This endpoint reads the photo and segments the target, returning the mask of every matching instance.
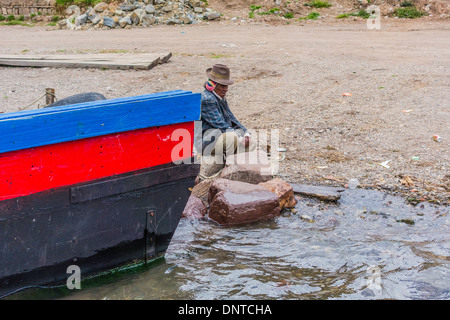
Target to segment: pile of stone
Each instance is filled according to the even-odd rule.
[[[68,17],[58,22],[58,27],[63,28],[68,28],[74,30],[97,28],[105,29],[116,28],[130,28],[138,26],[149,27],[155,24],[166,24],[170,25],[191,24],[207,21],[220,19],[220,14],[206,7],[205,1],[193,0],[145,0],[141,1],[131,0],[127,0],[119,5],[109,4],[102,1],[93,7],[82,10],[76,5],[69,6],[66,10]]]

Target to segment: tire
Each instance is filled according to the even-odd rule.
[[[82,93],[67,97],[57,101],[51,104],[46,106],[45,108],[52,107],[67,105],[81,103],[100,100],[106,100],[106,97],[105,97],[101,94],[93,92],[90,92],[86,93]]]

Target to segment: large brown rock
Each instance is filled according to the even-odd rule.
[[[205,205],[201,199],[192,194],[191,194],[185,207],[183,211],[182,216],[183,218],[200,219],[206,216],[207,212],[207,209]]]
[[[225,166],[220,175],[221,178],[256,184],[267,181],[272,180],[272,167],[266,153],[261,150],[257,150],[250,152],[245,152],[227,156]]]
[[[280,208],[278,198],[274,193],[261,186],[238,181],[234,181],[225,179],[215,179],[211,185],[209,192],[210,205],[209,210],[209,218],[219,224],[225,226],[242,224],[273,219],[280,214]]]
[[[292,186],[288,183],[281,179],[276,178],[266,182],[259,183],[259,185],[273,192],[277,195],[279,200],[279,204],[281,209],[294,207],[297,203]]]

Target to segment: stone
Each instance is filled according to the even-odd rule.
[[[147,14],[154,14],[155,12],[155,7],[153,5],[149,4],[150,5],[145,6],[144,10],[145,10]]]
[[[185,24],[189,24],[193,23],[194,19],[192,15],[189,14],[185,14],[187,15],[184,15],[180,18],[180,22]]]
[[[132,11],[136,8],[135,7],[134,5],[120,5],[119,8],[120,10],[127,11]]]
[[[234,181],[225,179],[215,179],[211,185],[209,192],[210,203],[209,210],[209,218],[220,225],[227,226],[270,220],[280,215],[280,208],[278,198],[274,193],[261,186],[238,181]]]
[[[121,18],[118,23],[120,27],[124,28],[127,25],[131,25],[132,23],[131,19],[129,19],[131,18],[127,16],[122,18]]]
[[[66,8],[66,13],[71,16],[72,15],[79,16],[81,13],[81,9],[76,5],[70,5],[70,6]]]
[[[166,12],[170,12],[174,9],[170,6],[168,5],[163,7],[159,10],[161,11],[164,12],[168,13]]]
[[[109,8],[109,4],[108,4],[104,2],[102,2],[98,3],[98,4],[94,6],[94,10],[97,12],[102,12],[108,9]]]
[[[58,21],[58,23],[57,24],[60,29],[66,28],[67,26],[67,21],[68,23],[67,19],[65,19]]]
[[[155,24],[156,20],[155,16],[149,15],[148,14],[143,16],[141,22],[142,22],[142,26],[147,27],[151,26],[151,25]]]
[[[220,18],[220,14],[216,12],[208,12],[204,13],[204,18],[208,20],[215,20]]]
[[[90,19],[93,25],[97,25],[102,19],[103,18],[99,15],[96,15],[91,18]]]
[[[79,26],[83,25],[87,23],[88,18],[87,14],[83,14],[81,15],[77,17],[76,16],[75,22],[75,26]]]
[[[298,184],[290,184],[293,188],[294,193],[295,193],[310,197],[314,197],[324,201],[330,201],[334,202],[339,200],[341,196],[339,193],[345,189],[332,187],[322,186],[318,186]]]
[[[281,209],[294,207],[297,203],[292,186],[290,184],[279,178],[275,178],[266,182],[259,183],[259,185],[264,187],[270,191],[274,192],[277,196],[279,200],[279,204]]]
[[[114,28],[116,25],[115,21],[111,18],[109,17],[105,17],[104,16],[102,25],[110,28]]]
[[[203,8],[199,7],[195,7],[194,10],[195,13],[203,13]]]
[[[134,11],[133,11],[129,17],[130,17],[132,24],[137,25],[140,23],[140,18],[138,14]]]
[[[185,207],[182,214],[182,218],[200,219],[205,217],[207,213],[207,209],[205,205],[201,199],[192,194],[191,194]]]
[[[227,156],[225,166],[220,175],[221,178],[240,181],[249,183],[258,184],[258,183],[268,181],[272,179],[272,166],[265,152],[261,150],[257,150],[250,152],[245,152]]]

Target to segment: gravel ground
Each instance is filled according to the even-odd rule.
[[[341,23],[310,23],[291,25],[271,25],[264,23],[236,23],[228,21],[188,26],[157,26],[145,29],[81,31],[54,30],[43,27],[0,26],[0,54],[84,54],[111,53],[124,56],[136,53],[173,52],[170,62],[147,71],[46,68],[20,68],[0,67],[0,113],[42,107],[46,99],[40,98],[48,87],[54,88],[58,99],[82,92],[95,91],[113,98],[179,89],[201,92],[206,69],[216,63],[228,64],[237,83],[229,88],[228,99],[231,109],[247,128],[279,132],[280,147],[287,149],[286,158],[280,162],[279,176],[290,182],[324,185],[347,185],[350,179],[357,179],[361,187],[376,188],[403,195],[411,202],[429,201],[448,205],[450,201],[449,145],[450,137],[450,60],[450,21],[432,21],[424,20],[382,22],[381,30],[368,30],[364,20]],[[435,133],[442,137],[442,143],[432,140]],[[352,96],[342,96],[346,91]],[[379,165],[387,161],[387,166]]]

